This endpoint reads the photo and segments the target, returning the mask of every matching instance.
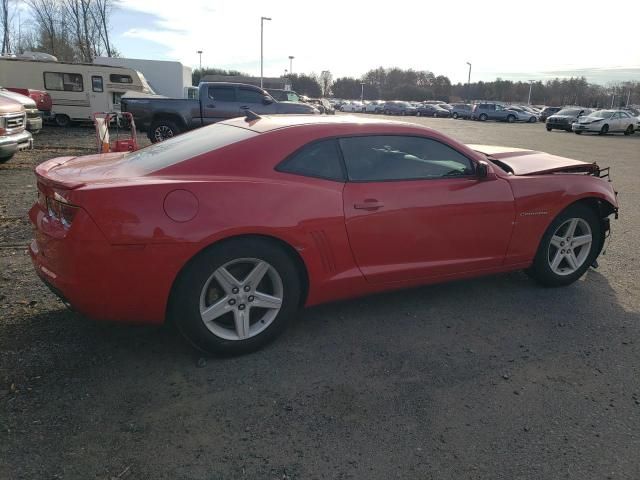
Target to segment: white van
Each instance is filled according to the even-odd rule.
[[[93,112],[105,112],[120,111],[120,99],[128,90],[148,94],[154,94],[143,75],[135,70],[128,68],[102,65],[84,64],[0,57],[0,86],[27,88],[43,90],[50,94],[53,104],[52,113],[58,126],[66,126],[72,121],[92,121]]]

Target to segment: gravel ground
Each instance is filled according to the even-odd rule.
[[[640,136],[579,136],[562,132],[547,133],[541,124],[514,125],[437,119],[411,118],[469,143],[498,144],[537,149],[611,166],[615,186],[620,192],[621,218],[613,223],[613,237],[599,268],[569,288],[542,289],[518,273],[402,291],[307,309],[282,337],[261,352],[233,359],[200,358],[172,329],[97,323],[68,312],[44,287],[33,272],[25,248],[31,235],[26,212],[36,197],[33,166],[53,156],[85,154],[93,150],[92,129],[46,129],[36,137],[36,150],[19,154],[0,169],[0,479],[314,479],[640,479],[640,323]]]

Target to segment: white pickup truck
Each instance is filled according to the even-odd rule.
[[[27,121],[25,109],[22,104],[4,97],[0,97],[0,163],[7,161],[18,151],[32,148],[33,143],[32,134],[25,130]]]

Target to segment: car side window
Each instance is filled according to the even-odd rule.
[[[343,182],[345,181],[345,177],[336,140],[334,138],[310,143],[306,145],[281,162],[276,168],[277,171],[295,174],[299,175]]]
[[[264,96],[261,92],[248,88],[240,87],[237,92],[237,101],[243,103],[262,103]]]
[[[231,102],[235,101],[235,87],[211,86],[208,89],[208,97],[213,100],[220,101],[227,101]]]
[[[436,140],[424,137],[383,135],[373,136],[349,137],[340,139],[339,143],[343,154],[349,180],[363,182],[400,180],[436,179],[457,177],[471,175],[473,171],[472,161],[456,150]]]

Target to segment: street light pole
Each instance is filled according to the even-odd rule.
[[[198,49],[197,54],[199,54],[199,67],[200,73],[202,76],[202,55],[203,51]]]
[[[531,105],[531,101],[532,85],[534,81],[535,80],[529,80],[530,84],[530,86],[528,98],[528,105]]]
[[[289,70],[291,76],[293,73],[292,64],[292,60],[296,57],[292,56],[287,57],[289,58],[290,62],[290,68]]]
[[[468,74],[467,95],[467,100],[469,103],[470,99],[470,80],[472,64],[470,62],[466,62],[466,63],[469,67]]]
[[[365,83],[363,82],[361,82],[361,102],[362,104],[364,100],[363,96],[364,98],[364,87]]]
[[[260,87],[263,88],[263,37],[264,21],[266,20],[270,22],[271,18],[262,16],[264,17],[261,17],[261,30],[260,35],[261,33],[260,50],[261,50],[260,55]]]

